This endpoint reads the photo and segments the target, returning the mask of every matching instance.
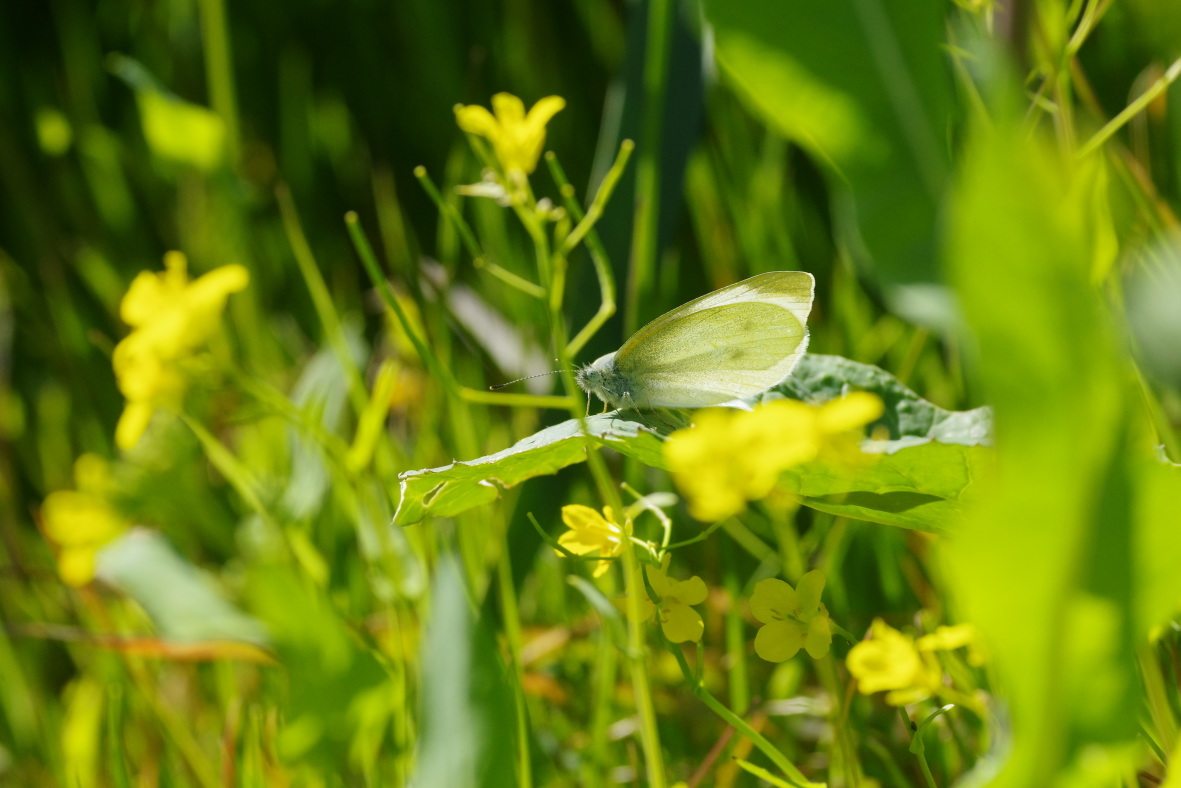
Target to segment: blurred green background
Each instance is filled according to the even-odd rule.
[[[995,659],[982,689],[993,717],[940,718],[926,745],[937,783],[1029,785],[1155,785],[1177,743],[1177,580],[1181,395],[1177,219],[1181,190],[1181,6],[1165,0],[981,3],[842,0],[830,3],[401,0],[92,2],[54,0],[0,6],[0,688],[0,785],[593,785],[657,783],[635,737],[635,693],[604,614],[566,575],[590,578],[589,567],[558,559],[526,519],[557,535],[563,503],[599,504],[581,467],[532,481],[473,511],[395,530],[399,473],[492,454],[560,419],[551,411],[463,402],[431,375],[361,265],[342,217],[354,210],[403,305],[455,379],[474,390],[547,368],[554,353],[544,305],[478,268],[413,173],[420,164],[468,219],[488,256],[520,276],[536,278],[528,238],[506,209],[453,192],[480,179],[480,163],[454,122],[454,104],[486,104],[495,92],[566,99],[546,138],[585,206],[627,138],[640,148],[596,229],[615,273],[620,309],[576,361],[614,350],[636,325],[702,293],[766,270],[808,270],[818,278],[809,349],[879,366],[943,409],[996,407],[999,472],[947,539],[768,502],[677,557],[707,585],[704,683],[812,778],[835,785],[923,785],[895,710],[853,692],[841,663],[758,661],[745,600],[755,577],[825,569],[827,609],[858,638],[879,615],[900,628],[967,620],[980,627]],[[162,415],[133,452],[116,450],[113,429],[124,404],[111,369],[122,296],[139,271],[159,271],[165,251],[184,251],[193,277],[232,262],[250,270],[250,288],[231,297],[209,374],[187,394],[184,419]],[[40,514],[46,495],[75,486],[74,461],[87,452],[111,461],[114,506],[135,526],[85,589],[63,586]],[[649,663],[669,783],[763,785],[730,758],[759,759],[692,695],[674,661],[656,647]],[[597,310],[600,290],[582,251],[572,258],[567,313],[575,331]],[[613,474],[645,493],[672,489],[666,475],[607,453]],[[531,180],[537,196],[560,197],[544,163]],[[699,528],[677,508],[678,539]],[[654,237],[648,253],[635,253],[637,231]],[[369,408],[380,428],[359,439]],[[649,221],[636,199],[659,206]]]

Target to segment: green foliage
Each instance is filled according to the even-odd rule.
[[[1176,4],[1150,0],[1012,3],[887,0],[507,3],[441,0],[338,4],[208,0],[135,6],[100,0],[0,4],[0,518],[0,786],[508,785],[1177,786],[1181,767],[1178,612],[1181,607],[1181,309],[1181,15]],[[809,350],[790,378],[749,402],[759,429],[737,435],[737,410],[588,412],[571,369],[617,347],[645,319],[755,273],[800,269],[816,276]],[[454,106],[487,106],[499,90],[561,110],[546,123],[514,128],[511,110],[465,139]],[[232,265],[236,280],[215,298],[149,277],[133,310],[122,302],[134,280],[187,257],[190,280]],[[736,514],[697,523],[697,496],[738,491]],[[152,411],[146,431],[116,444],[116,423],[130,400]],[[698,477],[669,461],[668,445],[702,438]],[[127,373],[127,317],[142,332],[135,374]],[[549,370],[560,372],[491,392],[487,386]]]
[[[887,408],[875,425],[888,429],[888,439],[867,441],[866,451],[882,455],[866,469],[852,476],[832,469],[820,462],[789,471],[783,482],[784,488],[802,496],[802,504],[831,514],[921,530],[937,531],[954,521],[967,490],[987,456],[982,447],[989,442],[991,417],[987,407],[954,414],[925,401],[881,369],[839,357],[813,354],[804,356],[788,381],[751,401],[765,402],[784,395],[814,404],[826,403],[854,389],[879,395]],[[439,468],[404,473],[396,525],[414,524],[427,516],[453,516],[472,507],[498,499],[501,492],[531,478],[552,473],[584,459],[587,446],[605,445],[650,467],[666,468],[659,441],[678,423],[685,423],[686,415],[649,413],[632,410],[592,416],[581,421],[572,419],[539,432],[496,454]]]

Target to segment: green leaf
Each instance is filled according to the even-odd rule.
[[[517,785],[512,730],[517,715],[505,668],[495,641],[486,627],[473,618],[458,567],[453,560],[444,560],[438,568],[431,591],[432,606],[422,650],[422,731],[418,743],[417,774],[412,783],[425,786],[456,786],[488,788]]]
[[[836,475],[819,466],[807,466],[785,473],[783,485],[804,497],[804,504],[818,510],[869,521],[927,531],[943,530],[955,519],[979,465],[989,453],[985,447],[991,430],[991,416],[986,407],[966,412],[948,412],[919,397],[882,369],[838,357],[806,354],[790,379],[752,402],[788,396],[819,405],[853,390],[871,391],[882,398],[887,411],[876,425],[888,430],[889,440],[868,441],[864,449],[879,455],[876,462],[854,475]],[[417,522],[428,515],[451,516],[499,497],[500,492],[535,476],[550,474],[584,459],[587,446],[607,445],[650,466],[664,468],[660,437],[670,433],[677,414],[662,413],[663,422],[652,414],[626,410],[587,418],[587,427],[594,439],[583,436],[575,419],[531,435],[505,451],[473,461],[402,474],[402,498],[394,521],[401,526]]]
[[[938,286],[937,251],[942,197],[949,176],[947,136],[952,110],[949,69],[944,52],[946,4],[935,0],[832,0],[822,3],[707,0],[706,15],[716,34],[718,60],[724,73],[760,116],[827,167],[839,231],[860,262],[871,264],[896,310],[908,318],[935,324],[950,324],[950,301]]]
[[[453,516],[478,505],[496,500],[503,491],[533,477],[555,473],[563,468],[584,460],[587,446],[601,442],[650,466],[660,467],[662,463],[660,437],[672,431],[668,424],[652,425],[620,417],[617,412],[588,417],[585,421],[590,438],[583,435],[578,420],[570,420],[545,429],[520,441],[506,450],[477,460],[453,463],[444,467],[401,473],[401,498],[394,522],[398,525],[409,525],[420,521],[427,516]]]
[[[945,410],[920,397],[887,372],[875,366],[860,363],[838,356],[807,354],[801,361],[788,379],[757,399],[762,401],[782,395],[814,404],[824,403],[856,390],[871,392],[882,399],[886,411],[879,420],[870,425],[871,433],[879,426],[888,429],[891,441],[889,447],[879,447],[879,451],[890,451],[931,441],[969,446],[985,445],[990,441],[992,428],[992,411],[986,407],[960,412]]]
[[[137,602],[146,612],[159,632],[165,639],[177,642],[216,641],[239,641],[264,646],[268,640],[260,623],[231,605],[216,588],[213,580],[180,556],[160,533],[146,529],[133,529],[101,550],[97,557],[96,575],[100,579],[115,586]]]
[[[995,407],[997,471],[981,484],[971,514],[943,550],[946,576],[964,616],[982,631],[1000,686],[1006,687],[1013,734],[1007,760],[992,786],[1075,784],[1055,778],[1075,759],[1093,757],[1095,744],[1109,747],[1136,737],[1138,706],[1135,665],[1137,585],[1155,582],[1150,616],[1165,614],[1164,601],[1178,586],[1163,567],[1179,553],[1176,537],[1164,537],[1165,522],[1176,523],[1176,488],[1157,503],[1146,501],[1147,486],[1164,493],[1143,471],[1150,458],[1145,419],[1102,293],[1091,282],[1094,179],[1087,177],[1086,162],[1073,164],[1029,130],[1020,118],[998,116],[992,127],[981,131],[966,149],[953,212],[947,264],[976,347],[975,385]],[[1150,579],[1136,554],[1150,544],[1155,552]]]

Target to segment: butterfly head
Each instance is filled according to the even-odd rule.
[[[631,403],[631,387],[620,372],[615,362],[615,352],[601,357],[592,363],[579,369],[575,376],[576,383],[586,392],[594,395],[616,409],[626,407]]]

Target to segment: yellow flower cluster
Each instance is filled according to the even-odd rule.
[[[41,512],[42,526],[47,537],[60,547],[57,558],[60,577],[66,584],[76,587],[89,583],[94,578],[96,557],[99,550],[127,530],[129,525],[108,502],[106,497],[111,487],[109,469],[105,460],[95,455],[84,454],[75,463],[75,490],[64,490],[51,493],[44,501]]]
[[[875,619],[871,626],[870,638],[855,645],[846,657],[846,663],[851,674],[857,679],[859,691],[865,695],[886,691],[886,702],[895,706],[909,705],[939,694],[942,688],[942,670],[934,652],[969,647],[969,663],[981,664],[976,647],[975,629],[971,625],[963,624],[952,627],[940,627],[933,633],[916,639],[893,628],[880,619]]]
[[[708,596],[708,588],[699,576],[692,576],[686,581],[672,581],[667,575],[672,555],[666,553],[659,569],[649,566],[646,570],[648,581],[660,602],[656,605],[650,600],[642,600],[642,607],[645,620],[658,612],[662,630],[670,642],[699,642],[704,632],[704,623],[700,614],[690,606],[702,604]]]
[[[758,583],[750,600],[751,613],[764,624],[756,635],[755,650],[760,657],[771,662],[782,662],[793,657],[803,647],[813,659],[819,659],[828,653],[832,638],[831,624],[827,610],[820,600],[826,578],[821,570],[814,570],[805,574],[794,589],[788,583],[776,578],[767,578]]]
[[[570,553],[581,556],[599,556],[609,559],[621,554],[630,529],[617,523],[613,510],[609,507],[604,507],[602,516],[593,509],[584,505],[573,504],[562,507],[562,519],[568,530],[559,537],[558,544]],[[608,570],[612,562],[608,560],[601,560],[596,563],[593,575],[598,578]]]
[[[720,408],[701,411],[695,415],[695,427],[674,432],[664,446],[665,461],[689,504],[690,513],[701,521],[716,521],[740,512],[749,500],[758,500],[771,492],[782,471],[813,460],[845,465],[861,460],[858,431],[882,415],[881,399],[869,393],[858,392],[816,407],[791,399],[776,400],[747,411]]]
[[[245,288],[250,280],[247,270],[241,265],[222,266],[192,282],[188,279],[186,258],[181,252],[169,252],[164,259],[166,269],[163,273],[141,272],[132,283],[120,306],[120,316],[134,330],[115,347],[113,363],[118,385],[127,402],[116,429],[116,444],[123,449],[133,448],[143,435],[156,408],[176,404],[188,384],[183,365],[216,330],[228,296]]]
[[[565,107],[565,100],[557,96],[551,96],[541,99],[526,113],[522,99],[504,92],[492,96],[493,113],[480,105],[456,106],[455,111],[457,123],[462,130],[488,139],[505,173],[511,177],[513,173],[529,174],[535,170],[545,141],[547,123]]]

